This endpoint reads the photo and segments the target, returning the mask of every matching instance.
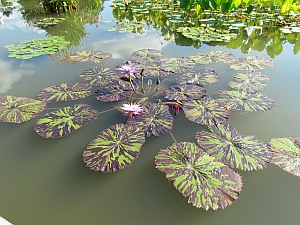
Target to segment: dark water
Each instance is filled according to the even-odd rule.
[[[15,225],[68,225],[99,224],[146,225],[191,224],[212,225],[220,224],[229,225],[282,225],[297,225],[300,220],[300,180],[272,164],[265,170],[253,172],[242,172],[244,186],[240,198],[225,210],[209,211],[194,208],[165,178],[165,174],[155,169],[154,157],[160,149],[164,149],[173,143],[172,137],[168,134],[159,137],[147,138],[139,157],[131,166],[123,171],[112,174],[105,174],[88,170],[82,160],[82,153],[91,140],[111,124],[125,122],[125,118],[116,110],[104,114],[96,121],[68,136],[60,139],[44,139],[37,135],[33,129],[36,118],[21,124],[0,123],[0,215]],[[84,70],[98,64],[79,63],[75,65],[59,63],[58,65],[45,55],[28,60],[19,60],[8,58],[7,50],[2,46],[18,43],[22,40],[46,36],[46,32],[27,24],[18,10],[14,10],[10,17],[5,17],[0,27],[0,94],[34,98],[41,89],[54,84],[69,82],[82,82],[78,75]],[[262,113],[233,112],[229,121],[239,132],[254,135],[267,143],[273,138],[280,137],[300,136],[300,87],[300,56],[293,53],[293,45],[285,43],[282,53],[273,59],[277,67],[262,70],[270,77],[270,83],[262,92],[275,101],[276,106],[272,110]],[[270,58],[265,50],[260,52],[253,50],[247,55],[243,54],[240,49],[229,49],[204,45],[199,49],[177,45],[173,42],[163,40],[155,30],[146,30],[143,34],[107,32],[107,24],[88,24],[84,26],[87,34],[76,48],[81,49],[88,46],[89,50],[108,52],[114,56],[105,63],[113,67],[122,62],[136,50],[148,48],[160,50],[165,54],[165,58],[184,56],[214,50],[223,50],[231,52],[237,57],[252,55]],[[182,113],[175,117],[174,127],[172,132],[177,141],[195,141],[195,133],[201,129],[198,125],[188,121]],[[207,88],[210,93],[220,89],[225,89],[234,72],[224,72],[228,68],[222,64],[206,66],[222,73],[220,81]],[[104,8],[100,15],[103,21],[113,19],[109,1],[104,3]],[[97,102],[92,97],[84,101],[94,106],[100,111],[112,108],[109,105]],[[55,104],[56,107],[71,105],[71,103]],[[31,8],[37,7],[30,0]]]

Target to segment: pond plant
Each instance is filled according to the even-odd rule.
[[[186,57],[164,58],[163,53],[155,49],[143,49],[133,52],[126,62],[113,68],[98,66],[84,70],[79,76],[83,79],[84,83],[63,83],[46,87],[37,94],[37,100],[25,97],[18,97],[10,95],[0,97],[0,122],[21,123],[29,120],[39,115],[49,103],[85,99],[91,95],[92,86],[99,88],[93,94],[96,100],[103,102],[121,102],[122,106],[114,106],[111,110],[118,109],[126,119],[126,123],[113,124],[99,133],[87,146],[82,155],[84,163],[92,170],[107,173],[111,173],[122,170],[130,166],[137,159],[144,144],[148,137],[170,133],[174,140],[173,144],[159,151],[155,157],[156,168],[165,173],[168,180],[172,181],[175,188],[195,207],[216,210],[220,208],[224,209],[238,199],[242,188],[242,178],[234,169],[248,171],[265,169],[269,163],[274,163],[293,175],[300,177],[300,141],[298,137],[280,138],[273,138],[268,145],[253,135],[242,134],[227,122],[231,112],[235,110],[254,112],[263,112],[271,109],[275,106],[273,100],[261,93],[262,89],[268,84],[269,77],[258,70],[276,66],[271,60],[260,57],[235,58],[231,53],[220,51],[203,52]],[[34,124],[34,129],[38,135],[44,138],[60,138],[68,135],[97,119],[99,115],[110,110],[99,112],[90,105],[85,103],[79,103],[58,109],[40,116]],[[238,71],[229,83],[230,90],[219,90],[213,98],[207,93],[206,86],[218,81],[219,75],[213,70],[198,68],[204,65],[215,62],[224,63],[232,70]],[[173,122],[178,113],[183,113],[187,119],[201,126],[201,130],[195,134],[195,142],[177,142],[171,131],[173,127]],[[94,62],[101,63],[111,57],[110,53],[85,51],[76,53],[70,56],[69,60],[80,62]]]
[[[44,8],[50,12],[54,13],[67,12],[65,11],[76,10],[77,8],[77,1],[75,0],[39,0],[39,1],[43,6]]]

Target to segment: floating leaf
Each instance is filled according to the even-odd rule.
[[[45,138],[57,138],[66,136],[84,126],[94,120],[98,118],[98,111],[93,109],[89,105],[85,104],[74,104],[76,105],[66,107],[53,112],[48,113],[41,117],[39,119],[35,124],[34,129],[39,135]]]
[[[126,168],[131,166],[132,162],[137,158],[140,153],[141,148],[145,140],[145,135],[142,129],[133,126],[121,124],[115,124],[104,130],[94,139],[90,142],[86,149],[83,153],[83,159],[87,166],[92,170],[104,172],[115,172]]]
[[[161,70],[167,71],[171,71],[174,73],[178,73],[190,71],[196,64],[195,62],[188,58],[181,57],[183,58],[177,57],[179,58],[170,58],[162,63],[161,68]]]
[[[79,76],[80,77],[87,83],[91,84],[93,86],[103,86],[114,83],[115,81],[119,79],[119,75],[113,69],[105,67],[102,67],[98,66],[100,67],[95,67],[84,70]]]
[[[227,63],[236,59],[233,54],[232,54],[228,52],[217,50],[219,51],[202,52],[197,54],[192,55],[191,54],[189,58],[190,58],[197,63],[202,64],[206,64],[217,63],[222,62]]]
[[[100,63],[110,58],[111,58],[112,55],[109,53],[105,53],[100,51],[98,52],[85,51],[81,51],[70,55],[69,57],[70,61],[75,62],[83,62],[96,63]]]
[[[231,90],[232,91],[224,90],[220,90],[215,94],[221,98],[216,100],[219,104],[227,106],[234,110],[253,111],[258,112],[262,112],[268,110],[269,110],[275,106],[273,100],[266,96],[260,93],[247,93],[247,92]]]
[[[275,65],[275,63],[271,60],[258,56],[249,56],[245,58],[239,58],[234,62],[232,62],[226,63],[226,65],[235,70],[257,70],[274,67]]]
[[[129,118],[127,121],[127,124],[132,125],[139,127],[141,127],[144,131],[146,135],[146,137],[155,136],[159,136],[164,134],[172,130],[173,124],[173,118],[171,114],[167,105],[163,105],[155,103],[149,103],[144,109],[141,116],[137,116],[133,118]]]
[[[203,131],[197,133],[196,136],[197,141],[202,148],[209,154],[215,157],[222,162],[234,168],[238,168],[242,170],[259,170],[264,169],[267,165],[271,158],[268,149],[267,145],[260,140],[254,136],[244,134],[240,133],[231,125],[225,125],[217,124],[214,126],[210,126],[211,133]]]
[[[161,69],[161,65],[163,64],[159,63],[149,63],[151,64],[146,64],[144,68],[145,70],[144,76],[159,77],[164,77],[168,76],[173,73],[172,71],[168,71]]]
[[[163,53],[160,51],[153,49],[142,49],[140,50],[134,51],[130,57],[129,55],[128,61],[137,62],[142,64],[146,64],[156,63],[160,61],[163,57]]]
[[[213,99],[207,96],[206,96],[198,100],[186,101],[182,101],[182,107],[186,117],[189,120],[202,125],[213,125],[216,123],[224,123],[228,120],[230,112],[220,105]]]
[[[44,110],[46,103],[43,101],[33,99],[24,97],[6,96],[0,96],[0,121],[4,122],[19,123],[27,121],[37,116],[40,112]]]
[[[237,200],[242,189],[242,180],[240,175],[232,170],[222,163],[207,154],[193,143],[187,142],[182,142],[178,143],[174,143],[165,150],[161,150],[155,157],[156,168],[165,173],[168,180],[174,180],[173,186],[185,197],[189,197],[187,202],[198,208],[203,208],[207,210],[211,208],[216,211],[219,207],[223,209],[232,204],[233,200]]]
[[[192,84],[178,84],[180,85],[175,85],[165,89],[162,92],[165,97],[166,98],[170,100],[188,100],[199,99],[206,95],[206,90],[202,87],[198,85]]]
[[[61,83],[63,84],[58,84],[47,87],[42,90],[38,93],[38,98],[46,102],[50,102],[67,101],[82,99],[88,96],[90,96],[92,87],[90,84],[76,83]]]
[[[195,69],[197,70],[192,70],[194,71],[187,72],[180,76],[176,79],[178,83],[183,84],[195,84],[199,85],[203,87],[218,81],[219,77],[217,73],[216,72],[212,70],[200,69]]]
[[[126,98],[131,96],[134,92],[131,87],[130,85],[112,85],[108,86],[104,86],[97,90],[94,95],[95,96],[97,100],[104,102],[110,102],[122,100]]]
[[[268,85],[269,81],[269,77],[266,75],[259,72],[251,71],[239,71],[238,73],[234,75],[232,79],[228,84],[232,89],[236,89],[242,91],[251,93],[255,93],[262,90],[262,89]]]
[[[271,140],[270,145],[270,149],[272,156],[272,162],[284,170],[295,176],[296,176],[300,177],[300,137],[292,137],[288,138],[276,138]]]

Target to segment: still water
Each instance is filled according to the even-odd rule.
[[[214,225],[218,224],[231,225],[297,225],[300,220],[300,179],[292,176],[275,165],[269,164],[266,170],[251,172],[238,171],[242,175],[244,187],[239,199],[224,210],[213,211],[194,208],[165,178],[165,174],[155,169],[154,157],[160,149],[164,149],[173,143],[172,137],[168,134],[158,137],[147,138],[140,155],[132,166],[120,172],[109,174],[91,171],[82,161],[82,153],[91,140],[111,124],[125,122],[124,118],[118,110],[103,114],[94,122],[66,137],[58,139],[44,139],[37,135],[33,129],[36,118],[21,124],[0,123],[0,215],[15,225],[81,225],[85,224],[98,225],[106,224],[139,225],[166,225],[171,224],[200,225]],[[45,87],[55,84],[70,82],[82,82],[78,75],[86,69],[98,65],[83,63],[57,63],[45,55],[27,60],[19,60],[7,57],[8,53],[4,46],[10,44],[17,44],[23,40],[47,36],[46,32],[27,23],[17,8],[9,17],[5,17],[0,27],[0,94],[22,96],[36,99],[37,93]],[[267,143],[273,138],[280,137],[300,136],[300,87],[300,54],[293,54],[293,46],[287,42],[283,45],[283,51],[273,59],[277,67],[261,70],[271,78],[269,84],[262,92],[274,100],[276,107],[264,113],[244,112],[235,112],[231,114],[229,121],[239,132],[255,136]],[[251,51],[247,54],[243,54],[240,48],[230,49],[220,46],[213,47],[203,44],[199,49],[177,45],[175,42],[165,40],[153,29],[146,29],[143,34],[128,32],[124,33],[107,31],[109,25],[100,23],[83,24],[85,35],[73,49],[81,50],[89,46],[89,50],[108,52],[112,54],[112,58],[100,65],[113,67],[123,62],[136,50],[148,48],[162,51],[166,58],[188,56],[192,54],[214,50],[223,50],[233,53],[237,58],[252,55],[270,58],[266,51]],[[189,122],[181,112],[175,118],[172,132],[177,141],[195,141],[195,133],[201,129],[199,125]],[[218,82],[208,87],[209,94],[221,89],[228,89],[227,83],[235,72],[231,71],[226,72],[228,68],[223,64],[205,66],[221,74]],[[111,1],[105,1],[99,14],[99,21],[114,20],[110,6]],[[101,111],[111,108],[111,104],[106,104],[96,101],[92,96],[84,101]],[[47,104],[49,108],[62,107],[72,104],[68,102],[64,103]],[[39,6],[34,1],[28,1],[28,7],[32,10]]]

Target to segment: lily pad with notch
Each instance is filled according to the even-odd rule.
[[[248,171],[255,170],[261,170],[267,167],[267,163],[271,161],[271,156],[268,149],[268,146],[256,137],[251,135],[248,135],[240,133],[231,125],[216,124],[213,126],[209,126],[211,133],[204,131],[197,132],[196,137],[198,143],[207,153],[233,168],[237,168]]]
[[[232,54],[231,53],[219,50],[216,51],[204,52],[202,52],[197,54],[191,55],[188,57],[190,58],[197,63],[202,64],[208,64],[217,63],[221,62],[226,63],[236,60],[235,56]]]
[[[161,70],[168,71],[170,71],[174,73],[183,73],[189,71],[194,68],[196,64],[194,61],[187,57],[179,57],[175,58],[170,58],[163,62],[161,66]]]
[[[243,71],[246,70],[258,70],[267,68],[271,68],[275,66],[275,64],[273,61],[263,57],[257,56],[249,56],[245,58],[239,58],[235,60],[237,61],[226,63],[226,65],[235,70]]]
[[[29,120],[35,117],[41,112],[45,109],[46,105],[45,101],[37,100],[25,97],[19,97],[8,95],[6,96],[0,96],[0,121],[4,122],[17,123],[21,123]]]
[[[145,135],[143,130],[138,127],[133,126],[121,123],[109,126],[108,128],[104,130],[94,139],[89,143],[86,149],[83,153],[83,160],[90,169],[96,171],[100,171],[106,173],[110,172],[115,172],[126,168],[132,165],[132,162],[139,156],[141,148],[145,141]]]
[[[45,138],[58,138],[66,136],[75,131],[86,125],[97,118],[99,113],[88,104],[76,104],[71,106],[65,107],[53,112],[48,113],[39,118],[35,124],[34,129],[37,133],[39,135]]]
[[[112,57],[113,56],[109,53],[105,53],[100,51],[99,52],[85,51],[81,51],[74,53],[70,55],[69,56],[69,60],[72,62],[81,62],[96,63],[100,63]]]
[[[197,69],[187,72],[180,76],[176,78],[176,81],[181,84],[195,84],[199,85],[203,87],[218,81],[219,77],[217,73],[216,72],[212,70],[202,69]]]
[[[198,208],[203,208],[206,210],[211,209],[216,210],[220,208],[223,209],[232,204],[234,200],[238,199],[239,194],[242,190],[242,180],[240,175],[229,168],[221,162],[206,153],[194,143],[188,142],[181,142],[179,143],[175,143],[167,148],[159,151],[155,158],[156,168],[166,174],[166,179],[174,181],[173,185],[184,197],[188,197],[188,203],[189,203]]]
[[[164,89],[162,92],[165,97],[166,98],[170,100],[175,100],[184,101],[196,99],[199,99],[206,95],[206,90],[202,87],[198,85],[194,84],[177,84],[179,85],[174,85],[170,87]]]
[[[111,68],[106,67],[102,67],[98,66],[99,67],[93,67],[85,70],[78,76],[81,78],[87,83],[92,85],[93,86],[103,86],[111,84],[118,80],[119,80],[119,76],[116,72],[116,71]]]

